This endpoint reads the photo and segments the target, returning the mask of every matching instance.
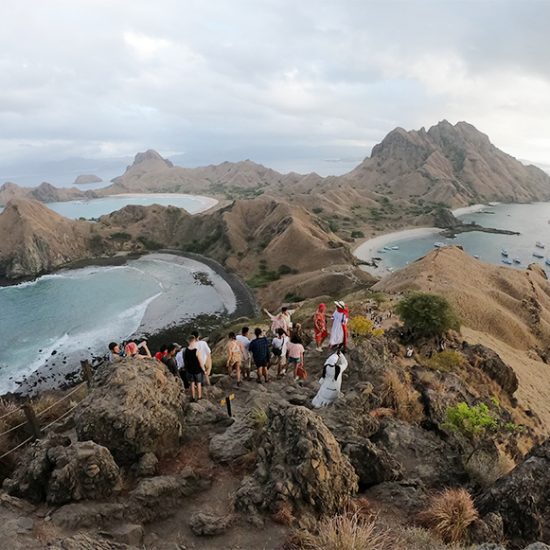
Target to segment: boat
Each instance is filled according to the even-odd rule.
[[[380,253],[384,253],[387,251],[383,249],[381,249],[376,252]]]
[[[399,250],[399,246],[395,245],[396,246],[392,246],[391,249],[394,250]]]
[[[539,241],[538,240],[535,244],[536,247],[544,249],[545,247],[545,245]]]
[[[445,246],[445,243],[441,242],[435,242],[433,247],[440,248]]]
[[[507,258],[503,258],[501,261],[505,264],[510,265],[512,265],[513,261]]]
[[[535,252],[534,251],[533,256],[537,258],[542,259],[544,258],[544,255],[537,252]]]
[[[514,259],[513,257],[513,262],[516,264],[521,264],[521,262],[520,258],[515,257]]]
[[[475,255],[473,256],[475,259],[479,259],[479,255]]]
[[[388,246],[384,246],[384,250],[389,251],[392,249]]]
[[[502,249],[501,251],[501,255],[506,258],[510,255],[509,254],[507,250],[506,249]]]
[[[550,259],[547,258],[545,261],[546,266],[547,265],[550,265]]]

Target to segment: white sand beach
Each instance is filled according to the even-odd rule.
[[[193,214],[201,213],[210,209],[217,205],[220,202],[216,199],[211,197],[181,193],[124,193],[120,194],[107,195],[105,198],[114,198],[118,197],[123,198],[147,198],[156,197],[164,199],[178,198],[187,199],[200,203],[200,206]]]
[[[460,216],[481,211],[490,207],[486,204],[475,204],[467,207],[463,207],[452,210],[452,214],[456,217],[460,217]]]

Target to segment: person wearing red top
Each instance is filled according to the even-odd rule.
[[[326,323],[326,306],[324,303],[320,303],[317,310],[314,316],[314,331],[315,339],[317,347],[317,351],[322,351],[322,345],[324,341],[328,335]]]
[[[163,358],[168,354],[168,345],[166,344],[162,344],[159,351],[154,355],[155,359],[162,362]]]

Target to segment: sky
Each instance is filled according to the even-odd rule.
[[[6,0],[0,3],[0,183],[8,178],[25,184],[64,176],[90,170],[119,173],[136,152],[152,148],[188,167],[249,158],[283,171],[342,173],[356,165],[396,126],[412,129],[427,128],[441,120],[471,122],[505,152],[550,169],[550,0],[207,0],[16,0]]]

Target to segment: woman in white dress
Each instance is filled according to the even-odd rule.
[[[337,308],[332,317],[332,324],[330,338],[330,346],[333,347],[339,346],[345,348],[347,344],[347,324],[349,315],[349,311],[344,302],[340,301],[335,302]]]
[[[339,352],[335,352],[326,359],[323,370],[323,375],[319,382],[321,386],[317,394],[312,401],[313,406],[316,408],[324,407],[334,403],[341,393],[342,374],[348,366],[348,362],[343,353]]]

